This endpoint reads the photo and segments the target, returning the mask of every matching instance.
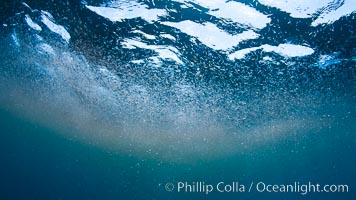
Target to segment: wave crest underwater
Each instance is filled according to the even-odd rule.
[[[322,46],[310,56],[294,57],[284,57],[278,54],[278,45],[273,45],[273,50],[264,52],[257,48],[241,60],[232,61],[224,54],[217,50],[197,44],[189,46],[184,49],[178,45],[174,48],[182,51],[178,61],[145,58],[144,63],[127,61],[127,57],[137,58],[137,55],[118,45],[115,41],[127,42],[127,34],[132,30],[131,23],[143,29],[154,25],[142,22],[143,19],[132,19],[115,23],[94,14],[82,3],[69,3],[70,9],[65,6],[52,17],[56,9],[38,4],[38,10],[22,3],[17,14],[11,16],[2,25],[1,49],[0,96],[0,106],[64,134],[69,138],[75,139],[114,151],[122,151],[137,156],[149,156],[161,159],[180,161],[203,159],[212,159],[251,151],[259,146],[291,141],[297,143],[312,134],[337,126],[341,123],[347,124],[355,118],[355,62],[353,58],[356,49],[349,48],[340,54],[332,54],[328,57],[330,62],[320,67],[319,57],[327,51]],[[316,35],[328,32],[338,26],[327,25],[314,30]],[[146,54],[147,45],[139,49],[136,43],[136,53]],[[190,42],[194,37],[183,36],[180,45]],[[149,53],[158,50],[150,43]],[[336,62],[331,56],[344,57]],[[338,38],[344,40],[355,40],[355,38]],[[88,31],[94,27],[98,32]],[[327,34],[329,40],[336,39]],[[80,15],[85,12],[89,18]],[[74,16],[78,8],[78,15]],[[354,31],[355,27],[348,28]]]

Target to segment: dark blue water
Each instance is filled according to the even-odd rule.
[[[228,1],[185,1],[181,0],[163,1],[23,1],[1,2],[0,73],[0,199],[355,199],[356,137],[356,36],[356,4],[353,0],[309,2],[289,1]],[[347,192],[258,192],[255,186],[259,183],[283,185],[294,184],[347,185]],[[244,192],[205,192],[178,191],[179,182],[210,184],[216,186],[220,181],[229,184],[236,182],[246,187]]]

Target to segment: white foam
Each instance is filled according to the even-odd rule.
[[[313,21],[311,25],[314,26],[321,25],[319,24],[331,23],[338,20],[339,19],[344,16],[346,16],[352,13],[356,12],[356,0],[345,0],[345,3],[339,8],[335,10],[330,10],[332,11],[322,13],[317,19]]]
[[[266,52],[273,52],[281,55],[285,57],[301,57],[313,54],[314,50],[311,48],[306,46],[290,44],[281,44],[277,46],[267,45],[262,45],[258,47],[247,48],[239,50],[233,53],[228,56],[230,60],[239,59],[243,59],[247,54],[257,50],[261,49]]]
[[[176,38],[173,36],[169,34],[161,34],[160,36],[171,40],[174,41],[176,41]]]
[[[245,4],[239,2],[222,0],[177,0],[175,1],[183,3],[187,6],[197,8],[193,5],[196,4],[205,8],[209,9],[208,14],[209,14],[218,18],[228,20],[240,24],[249,26],[255,28],[261,29],[267,26],[267,25],[272,20],[268,16]]]
[[[157,21],[161,15],[162,16],[168,15],[166,11],[162,9],[148,9],[148,6],[134,1],[130,1],[128,2],[122,2],[119,4],[114,4],[108,5],[111,7],[98,6],[94,6],[86,5],[87,8],[92,11],[103,17],[115,22],[118,21],[123,21],[124,19],[128,19],[141,18],[149,22]]]
[[[260,47],[254,47],[252,48],[247,48],[239,50],[233,53],[228,56],[230,60],[239,59],[243,59],[247,54],[257,50],[262,48]]]
[[[130,61],[131,63],[138,64],[143,64],[144,62],[145,61],[141,59],[139,60],[134,60]]]
[[[41,14],[42,19],[41,21],[53,32],[58,34],[59,35],[68,43],[71,37],[67,30],[62,26],[55,23],[53,18],[51,14],[45,11],[41,11],[42,15]]]
[[[312,48],[300,45],[288,44],[281,44],[277,46],[264,45],[263,49],[267,52],[274,52],[286,57],[301,57],[313,54],[314,52],[314,50]]]
[[[307,0],[259,0],[260,3],[269,6],[278,8],[283,11],[290,13],[291,17],[298,18],[310,18],[314,12],[315,13],[322,5],[326,5],[331,0],[317,0],[313,1]]]
[[[30,17],[29,15],[25,15],[25,20],[28,25],[33,29],[37,31],[41,31],[42,29],[37,23],[33,22],[33,21]]]
[[[180,52],[175,48],[170,46],[164,45],[149,45],[140,41],[132,39],[125,39],[123,43],[122,41],[122,44],[124,48],[133,49],[140,48],[153,50],[158,53],[160,59],[172,60],[175,61],[180,64],[184,64],[183,63],[179,58],[177,55]]]
[[[269,57],[270,56],[267,56],[263,57],[263,60],[266,61],[273,61],[273,58]]]
[[[241,42],[245,40],[254,39],[258,38],[260,36],[252,30],[245,31],[241,33],[236,35],[232,35],[218,28],[216,25],[209,22],[202,24],[197,23],[189,20],[178,22],[162,22],[162,24],[176,28],[187,34],[191,36],[196,37],[204,44],[209,47],[216,50],[226,50],[231,48],[235,46]]]
[[[335,4],[333,0],[316,0],[312,1],[308,0],[259,0],[259,2],[265,5],[278,8],[283,11],[289,13],[291,17],[298,18],[310,18],[315,15],[319,15],[316,20],[313,21],[311,25],[316,26],[320,24],[329,23],[333,22],[339,19],[343,16],[348,15],[356,11],[356,0],[345,0],[343,4],[337,5],[337,3],[333,9],[330,5]]]
[[[143,36],[147,39],[152,40],[156,39],[157,38],[153,35],[148,34],[143,32],[144,31],[136,30],[131,33],[137,33]]]

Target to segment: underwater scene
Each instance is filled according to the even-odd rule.
[[[0,199],[68,200],[91,199],[109,200],[142,199],[146,200],[193,199],[356,199],[356,0],[97,0],[5,0],[0,3]]]

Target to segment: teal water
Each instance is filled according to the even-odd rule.
[[[295,138],[257,148],[231,156],[191,163],[179,163],[145,157],[137,157],[113,151],[106,151],[95,146],[63,137],[63,134],[24,119],[2,109],[0,117],[1,137],[1,199],[183,199],[187,198],[206,199],[224,198],[229,199],[320,199],[353,199],[355,182],[355,154],[354,135],[355,127],[353,119],[343,121],[334,127],[305,134],[304,138]],[[208,195],[200,193],[182,193],[165,191],[164,183],[186,181],[190,182],[201,181],[208,183],[237,181],[243,184],[252,181],[260,181],[283,184],[295,181],[305,182],[309,181],[321,183],[348,184],[350,188],[349,193],[335,193],[331,194],[315,193],[304,195],[296,193],[288,194],[284,193],[276,194],[254,192],[250,193],[212,193]]]

